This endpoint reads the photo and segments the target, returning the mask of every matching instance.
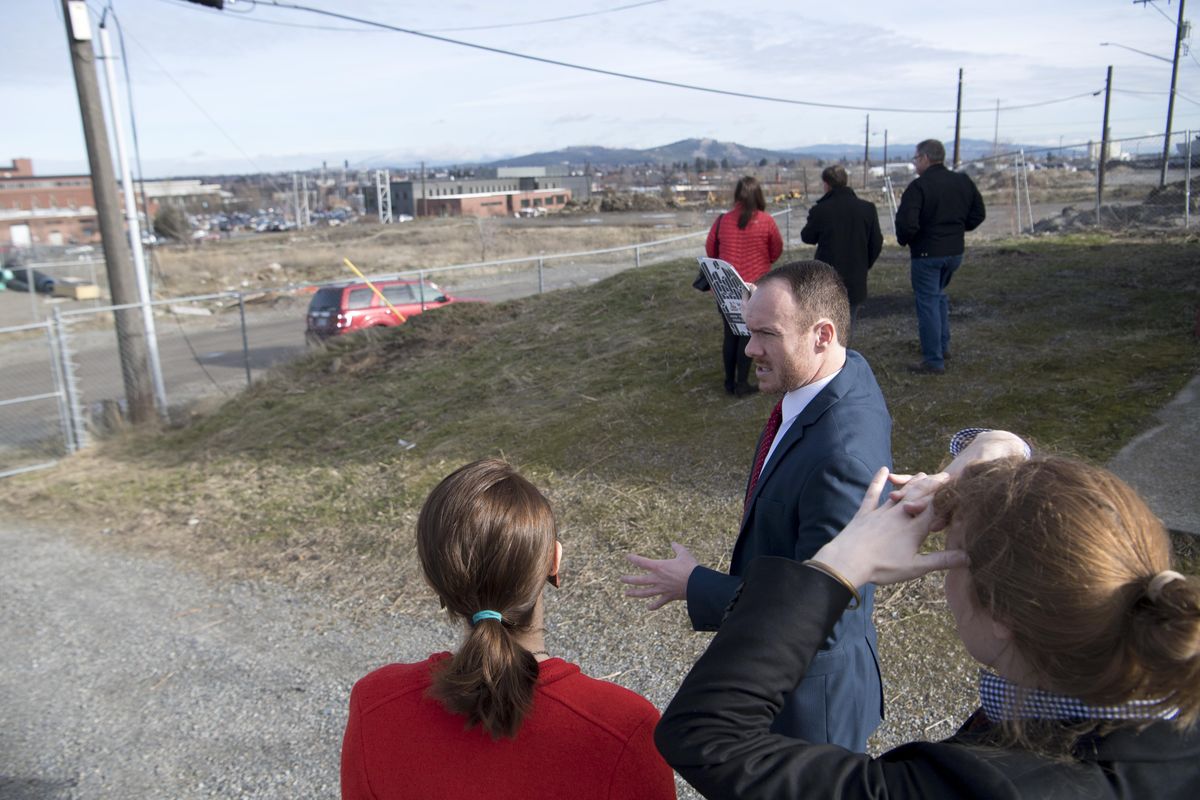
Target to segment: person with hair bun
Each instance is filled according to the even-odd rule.
[[[544,496],[511,466],[495,458],[462,466],[439,483],[426,500],[417,523],[417,553],[425,578],[451,616],[464,624],[464,640],[456,653],[438,653],[417,664],[393,664],[370,673],[354,685],[341,756],[342,798],[512,798],[553,797],[660,800],[676,797],[672,772],[653,747],[652,734],[659,713],[647,700],[624,688],[584,676],[577,666],[550,655],[544,636],[544,586],[557,585],[562,550],[551,508]]]
[[[751,564],[728,618],[663,715],[655,740],[670,764],[706,797],[739,798],[1160,798],[1190,800],[1200,795],[1200,580],[1172,569],[1170,540],[1161,523],[1129,486],[1104,469],[1056,456],[1031,457],[1024,442],[1008,432],[972,430],[958,441],[971,440],[944,474],[905,476],[879,471],[852,523],[806,562],[764,557]],[[839,615],[865,585],[895,583],[945,569],[945,596],[961,640],[981,666],[980,706],[951,738],[940,742],[912,742],[875,757],[771,735],[768,729],[785,693],[800,679]],[[945,551],[921,552],[929,532],[946,529]],[[899,487],[878,503],[888,478]]]

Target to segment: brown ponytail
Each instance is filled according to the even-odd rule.
[[[1065,458],[1045,457],[1028,460],[1013,458],[973,465],[940,491],[934,503],[939,513],[960,527],[970,561],[969,573],[975,603],[1009,628],[1021,656],[1039,675],[1044,688],[1074,696],[1094,705],[1115,705],[1134,700],[1147,701],[1154,712],[1178,709],[1177,724],[1189,727],[1200,715],[1200,582],[1194,576],[1155,582],[1154,578],[1172,565],[1170,539],[1159,521],[1132,488],[1108,471]]]
[[[480,725],[494,737],[515,736],[530,706],[538,672],[536,658],[518,644],[512,633],[528,629],[554,554],[556,528],[549,502],[506,462],[487,458],[460,468],[437,485],[424,504],[417,523],[418,556],[427,580],[451,615],[462,619],[470,626],[465,642],[434,678],[432,693],[450,712],[466,716],[468,726]],[[483,609],[500,613],[502,620],[485,618],[472,625],[471,617]]]

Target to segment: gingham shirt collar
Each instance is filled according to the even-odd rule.
[[[1043,690],[1020,687],[989,671],[981,669],[979,687],[981,705],[990,721],[996,722],[1015,719],[1080,720],[1129,720],[1174,719],[1179,713],[1177,708],[1153,709],[1154,701],[1136,700],[1114,706],[1099,706],[1091,705],[1077,698]]]

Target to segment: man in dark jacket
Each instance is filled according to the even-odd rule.
[[[628,559],[642,574],[622,576],[627,596],[649,598],[651,611],[676,600],[685,600],[692,625],[697,631],[717,631],[749,565],[764,555],[806,560],[838,533],[855,514],[878,466],[891,464],[891,419],[882,393],[867,360],[841,343],[840,331],[848,327],[849,310],[843,283],[830,266],[816,260],[783,265],[763,275],[743,310],[751,336],[745,352],[753,358],[761,391],[782,395],[757,443],[737,538],[727,572],[703,567],[683,544],[672,543],[676,558],[658,560],[630,553]],[[877,634],[872,620],[873,586],[864,587],[861,604],[841,615],[803,680],[799,680],[774,715],[773,731],[790,737],[838,745],[861,753],[883,717],[883,695],[877,655]]]
[[[986,213],[982,198],[975,185],[967,175],[949,170],[944,166],[945,148],[941,141],[930,139],[919,142],[913,161],[919,176],[904,191],[896,217],[897,242],[910,248],[911,262],[911,281],[914,293],[922,356],[922,361],[909,367],[911,372],[942,375],[949,353],[948,297],[945,291],[955,270],[961,265],[964,251],[964,232],[974,230],[984,221]]]
[[[876,207],[870,202],[859,199],[848,185],[848,177],[843,165],[835,165],[825,168],[821,175],[825,193],[809,211],[807,222],[801,233],[802,242],[817,245],[815,258],[833,266],[845,283],[849,300],[851,325],[856,321],[858,309],[867,296],[867,273],[880,254],[882,247],[882,237]],[[848,331],[843,333],[844,338],[849,339]]]

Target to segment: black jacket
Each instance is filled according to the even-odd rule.
[[[815,258],[829,264],[835,268],[845,283],[851,305],[858,305],[867,298],[867,273],[880,254],[882,247],[882,237],[876,207],[868,201],[859,199],[850,187],[839,187],[832,190],[819,199],[809,211],[807,222],[800,234],[803,242],[817,245]]]
[[[1128,727],[1086,738],[1077,749],[1075,762],[1049,759],[1028,752],[985,746],[979,741],[988,724],[979,712],[954,736],[942,742],[912,742],[875,757],[769,734],[768,729],[786,694],[806,672],[814,654],[851,598],[849,591],[831,577],[788,559],[760,558],[751,564],[729,615],[668,706],[656,730],[655,741],[668,763],[707,798],[892,798],[1045,798],[1091,800],[1110,798],[1155,798],[1159,800],[1192,800],[1200,795],[1200,731],[1180,732],[1167,722],[1156,722],[1140,732]]]
[[[964,231],[974,230],[985,220],[986,212],[982,196],[968,175],[948,170],[943,164],[932,164],[905,189],[896,216],[896,233],[899,244],[909,246],[912,258],[962,255],[964,251]]]

